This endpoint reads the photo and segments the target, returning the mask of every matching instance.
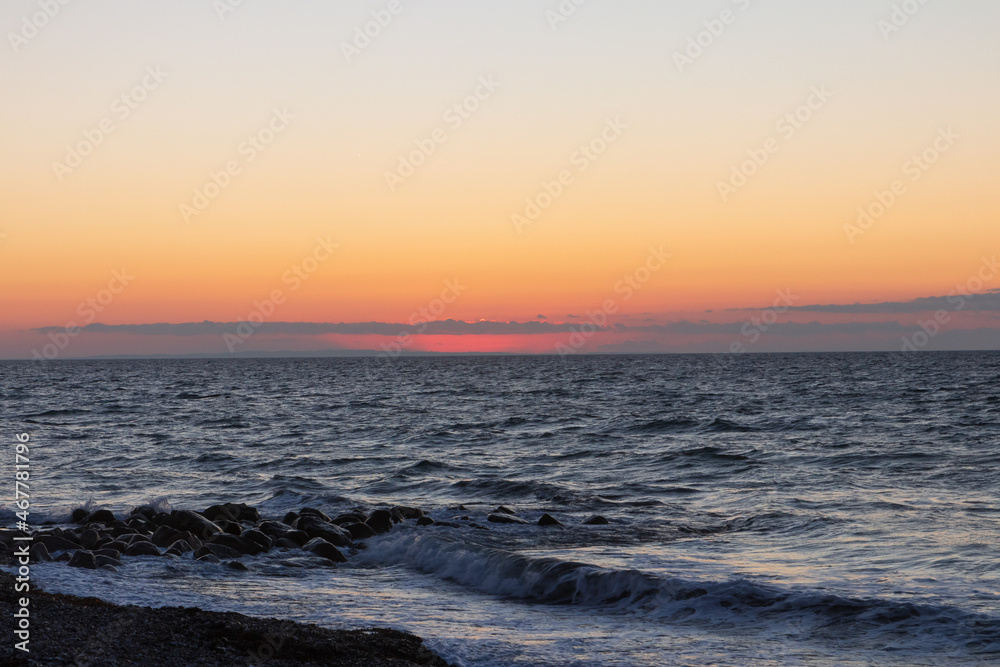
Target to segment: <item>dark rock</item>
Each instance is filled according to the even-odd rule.
[[[561,526],[563,525],[559,520],[547,513],[544,513],[538,520],[537,525],[542,526]]]
[[[214,534],[224,532],[218,525],[196,512],[188,510],[172,512],[166,524],[180,531],[189,531],[199,538],[204,539]]]
[[[185,540],[193,549],[197,549],[203,545],[203,541],[189,531],[185,531],[176,535],[174,540]]]
[[[114,538],[109,535],[105,535],[98,540],[95,544],[93,549],[99,549],[109,544],[114,541]]]
[[[431,517],[423,516],[418,518],[415,525],[421,526],[425,526],[434,524],[435,522]]]
[[[86,509],[82,508],[76,508],[71,514],[71,521],[75,523],[83,523],[87,517],[90,513]]]
[[[342,527],[349,532],[353,540],[366,539],[375,536],[376,534],[373,528],[364,523],[351,523]]]
[[[257,544],[265,552],[271,549],[273,543],[272,539],[260,531],[255,529],[247,529],[242,532],[241,537]]]
[[[512,509],[501,505],[493,512],[495,513],[511,515],[515,515],[517,513]]]
[[[310,515],[320,519],[325,522],[330,523],[332,519],[326,514],[318,509],[310,507],[303,507],[299,512],[300,516],[303,515]]]
[[[243,554],[239,551],[228,546],[220,544],[206,544],[194,551],[194,558],[199,559],[204,555],[208,553],[212,554],[221,559],[239,559]]]
[[[68,565],[71,567],[90,569],[97,569],[97,563],[94,554],[88,551],[80,550],[75,552],[69,560]]]
[[[141,533],[152,533],[155,529],[154,523],[139,518],[131,518],[126,521],[126,525],[132,530]]]
[[[293,542],[300,546],[308,542],[311,537],[303,531],[295,529],[282,536],[285,539]]]
[[[274,543],[273,548],[296,549],[302,546],[284,537],[279,537]]]
[[[365,523],[377,533],[382,534],[390,531],[392,527],[392,517],[389,511],[385,510],[374,510],[369,516]]]
[[[160,547],[167,547],[175,541],[180,534],[180,532],[168,526],[160,526],[153,534],[151,538],[152,543]]]
[[[137,541],[131,544],[130,544],[125,553],[127,556],[159,556],[160,552],[156,545],[150,542],[142,541]]]
[[[118,559],[103,555],[96,555],[94,556],[97,567],[102,567],[106,565],[117,566],[121,566],[121,561]]]
[[[104,509],[100,509],[87,516],[85,522],[88,523],[99,523],[106,524],[117,521],[114,515],[110,510]]]
[[[304,532],[311,538],[321,537],[332,544],[339,546],[346,546],[350,545],[351,541],[350,533],[332,523],[327,523],[312,515],[304,514],[296,521],[296,528]]]
[[[171,544],[168,550],[178,555],[193,551],[193,547],[184,539],[178,539]]]
[[[241,524],[237,522],[220,519],[216,524],[225,532],[232,535],[241,535],[243,528]]]
[[[266,535],[274,538],[282,536],[294,529],[290,525],[277,521],[268,520],[260,522],[256,527],[257,530]]]
[[[258,522],[261,518],[258,510],[243,503],[238,504],[234,503],[226,503],[222,505],[215,505],[206,509],[202,515],[213,522],[219,519],[223,519],[238,523],[243,521]]]
[[[51,562],[52,558],[45,544],[41,542],[36,542],[31,545],[29,552],[29,559],[31,563],[47,562]]]
[[[470,522],[469,527],[479,530],[488,531],[489,529],[488,527],[481,525],[477,523],[471,523]]]
[[[489,522],[508,524],[527,524],[529,522],[519,517],[504,513],[492,513],[487,518]]]
[[[157,514],[157,510],[151,506],[147,505],[144,505],[133,508],[130,513],[131,517],[139,516],[144,518],[147,520],[151,519]]]
[[[313,553],[318,556],[325,558],[334,562],[347,562],[347,559],[340,550],[333,545],[322,538],[315,538],[302,547],[303,550]]]
[[[609,520],[602,516],[598,515],[594,515],[589,517],[583,521],[583,525],[605,525],[609,524]]]
[[[225,563],[226,567],[230,569],[241,571],[249,571],[246,565],[239,561],[234,560],[230,560]]]
[[[67,551],[62,553],[58,556],[54,558],[54,562],[66,562],[72,559],[73,553]]]
[[[332,523],[342,526],[352,523],[364,523],[367,517],[364,513],[353,511],[355,512],[343,513],[331,520]]]
[[[60,551],[75,550],[80,549],[82,545],[69,539],[67,536],[50,534],[37,537],[35,541],[44,544],[50,552]]]
[[[459,528],[463,527],[460,524],[448,521],[435,521],[432,525],[438,527]]]
[[[243,555],[256,555],[265,551],[265,549],[255,542],[245,538],[227,533],[219,533],[214,535],[208,540],[209,546],[222,546],[227,547]]]
[[[295,522],[298,518],[299,514],[293,511],[290,511],[284,516],[281,522],[285,524],[290,526],[294,526]]]
[[[117,568],[113,565],[109,564],[104,564],[99,566],[99,570],[100,569],[112,572],[117,572]]]
[[[200,556],[195,559],[201,562],[221,563],[221,559],[216,556],[210,552],[205,552]]]
[[[119,538],[123,535],[129,534],[132,532],[132,528],[127,525],[123,523],[119,525],[116,525],[110,529],[110,535],[115,538]]]
[[[103,549],[112,550],[120,554],[126,552],[128,545],[126,542],[116,540],[104,545]]]
[[[118,560],[120,556],[119,552],[113,549],[106,548],[102,548],[94,551],[95,556],[104,556]]]
[[[131,545],[137,542],[152,542],[151,537],[144,535],[136,534],[130,538],[128,544]]]
[[[397,506],[393,508],[405,519],[418,519],[426,515],[421,509],[412,507],[402,506]]]
[[[88,550],[94,548],[97,543],[101,538],[100,534],[95,530],[91,528],[83,529],[79,534],[79,538],[82,546]]]
[[[393,523],[399,523],[403,522],[404,518],[403,514],[395,506],[389,510],[389,512]]]

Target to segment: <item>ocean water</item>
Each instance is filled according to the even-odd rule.
[[[248,557],[249,573],[185,560],[128,557],[118,573],[73,570],[62,564],[38,565],[32,573],[50,590],[158,606],[183,605],[307,621],[332,627],[391,626],[413,631],[458,665],[946,665],[1000,662],[1000,353],[928,353],[709,356],[457,357],[453,358],[0,362],[5,474],[12,479],[14,433],[28,432],[32,439],[33,520],[64,521],[75,506],[107,507],[121,513],[146,502],[191,510],[226,501],[250,503],[271,519],[307,504],[328,512],[396,504],[421,506],[437,520],[459,519],[460,528],[398,526],[336,568],[320,567],[289,552]],[[533,522],[544,511],[564,521],[564,528],[486,523],[486,514],[503,503]],[[593,513],[609,518],[609,525],[581,525]],[[12,523],[10,500],[0,519]]]

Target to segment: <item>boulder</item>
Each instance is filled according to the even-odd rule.
[[[177,539],[180,534],[180,532],[168,526],[160,526],[153,534],[151,538],[152,543],[160,547],[166,547],[173,543]]]
[[[347,562],[347,558],[343,554],[337,547],[322,538],[315,538],[302,547],[303,550],[310,552],[318,556],[325,558],[334,562]]]
[[[280,537],[293,530],[292,526],[279,521],[267,520],[257,524],[256,529],[265,535],[275,538]]]
[[[559,520],[547,513],[545,513],[537,520],[537,525],[542,526],[561,526],[563,525]]]
[[[255,542],[245,538],[227,533],[218,533],[209,538],[208,542],[208,546],[222,546],[227,547],[237,552],[242,555],[256,555],[265,551],[262,547]]]
[[[51,562],[52,558],[45,544],[41,542],[36,542],[31,545],[29,552],[29,559],[31,563],[47,562]]]
[[[303,531],[295,529],[282,536],[285,539],[291,541],[299,546],[301,546],[309,541],[310,537]]]
[[[585,525],[605,525],[609,524],[609,520],[603,516],[597,515],[593,515],[584,520],[583,523]]]
[[[113,550],[119,554],[123,553],[127,550],[128,544],[119,540],[115,540],[103,546],[102,549]]]
[[[492,513],[487,518],[489,522],[508,524],[528,524],[528,521],[513,515],[505,513]]]
[[[225,563],[226,567],[230,569],[241,571],[249,571],[246,565],[239,561],[234,560],[230,560]]]
[[[206,544],[194,551],[194,557],[199,560],[203,555],[211,553],[220,559],[237,559],[244,555],[240,551],[228,546],[220,544]]]
[[[71,516],[71,521],[74,523],[83,523],[90,514],[90,512],[83,508],[77,508],[72,511]]]
[[[332,523],[343,526],[350,523],[364,523],[367,517],[364,513],[354,511],[356,512],[343,513],[332,519]]]
[[[50,552],[73,550],[79,550],[81,546],[78,541],[74,542],[66,536],[50,534],[40,536],[35,538],[35,542],[44,544]]]
[[[387,510],[374,510],[364,522],[378,534],[382,534],[390,531],[393,523],[391,513]]]
[[[502,514],[515,515],[516,513],[514,510],[506,506],[501,505],[493,512],[495,513]]]
[[[157,510],[151,506],[147,505],[144,505],[133,508],[130,513],[130,517],[134,517],[138,516],[148,520],[155,516],[157,514]]]
[[[216,556],[210,552],[205,552],[200,556],[195,559],[201,562],[221,563],[221,559]]]
[[[243,521],[258,522],[261,518],[258,510],[243,503],[238,504],[234,503],[226,503],[222,505],[214,505],[206,509],[202,514],[208,519],[214,522],[221,520],[226,520],[238,523]]]
[[[95,530],[91,528],[87,528],[79,532],[80,544],[87,550],[94,548],[97,543],[101,538],[100,534]]]
[[[342,527],[350,533],[352,540],[366,539],[377,535],[373,528],[364,523],[349,523]]]
[[[105,555],[96,555],[94,556],[97,567],[102,567],[106,565],[110,565],[113,567],[117,566],[121,566],[121,562],[119,559],[110,557]]]
[[[422,516],[416,520],[416,525],[421,526],[425,526],[434,524],[436,522],[430,517]]]
[[[177,555],[181,555],[193,551],[193,547],[184,539],[178,539],[172,543],[168,549],[168,552],[172,552]]]
[[[296,528],[306,533],[309,538],[321,537],[332,544],[339,546],[346,546],[350,545],[351,541],[350,533],[332,523],[328,523],[308,514],[304,514],[297,519],[296,524]]]
[[[272,539],[260,531],[255,529],[247,529],[242,532],[241,537],[257,544],[265,552],[271,549],[273,543]]]
[[[88,515],[85,520],[85,523],[99,523],[106,524],[117,521],[114,515],[110,510],[104,509],[100,509]]]
[[[295,522],[299,517],[299,514],[293,511],[289,511],[282,519],[281,522],[290,526],[294,526]]]
[[[299,512],[300,516],[303,515],[310,515],[320,519],[325,522],[330,523],[332,519],[326,514],[318,509],[310,507],[303,507]]]
[[[402,506],[395,506],[393,509],[397,511],[405,519],[418,519],[426,515],[421,509],[412,507]]]
[[[189,531],[200,538],[205,539],[212,535],[223,532],[218,525],[196,512],[188,510],[179,511],[175,510],[166,523],[177,530],[182,531]]]
[[[273,545],[274,548],[291,549],[296,549],[302,546],[284,537],[281,537],[276,539]]]
[[[143,541],[136,541],[129,545],[125,553],[127,556],[159,556],[160,552],[156,545],[151,542]]]
[[[94,554],[85,550],[80,550],[75,552],[69,560],[68,565],[71,567],[90,569],[97,569],[98,565]]]
[[[243,528],[240,523],[223,519],[217,520],[217,525],[225,532],[232,535],[241,535]]]

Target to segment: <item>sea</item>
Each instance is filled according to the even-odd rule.
[[[601,356],[496,356],[0,362],[4,504],[0,521],[12,525],[15,434],[30,435],[32,523],[66,522],[74,507],[105,508],[124,514],[137,505],[199,510],[224,501],[253,504],[269,519],[308,505],[329,513],[400,505],[417,506],[447,526],[398,525],[335,567],[320,567],[281,551],[246,558],[247,572],[182,558],[126,557],[118,572],[79,570],[58,562],[33,566],[32,575],[46,590],[151,606],[186,606],[295,620],[336,628],[387,626],[412,632],[455,665],[952,665],[1000,663],[1000,353]],[[501,525],[486,519],[501,504],[530,523]],[[564,526],[534,525],[543,512],[556,517]],[[607,518],[607,525],[584,524],[594,514]]]

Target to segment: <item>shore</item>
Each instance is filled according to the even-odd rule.
[[[46,593],[33,585],[30,595],[31,628],[29,655],[14,648],[15,640],[9,629],[0,649],[0,665],[133,665],[137,666],[312,665],[407,667],[417,665],[447,667],[447,663],[428,649],[419,637],[400,631],[385,629],[334,630],[285,620],[255,618],[235,613],[210,612],[194,608],[157,608],[114,605],[98,599]],[[5,617],[9,618],[21,593],[15,593],[12,575],[0,571],[0,596]]]

